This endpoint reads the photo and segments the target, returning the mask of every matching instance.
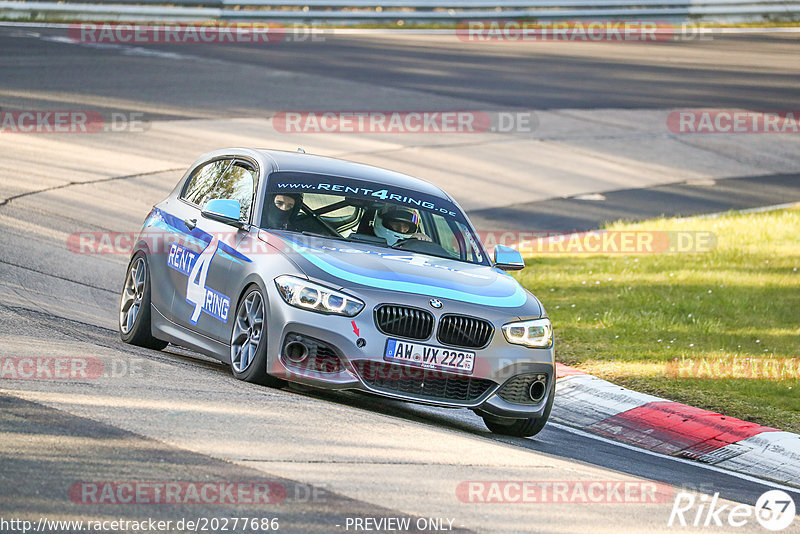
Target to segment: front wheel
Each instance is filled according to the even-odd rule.
[[[260,289],[256,286],[252,286],[245,294],[238,305],[232,329],[230,349],[231,368],[234,376],[238,379],[253,383],[257,383],[273,387],[281,387],[285,386],[285,381],[267,374],[267,343],[266,310],[265,302]]]
[[[516,437],[531,437],[539,433],[545,426],[549,418],[555,395],[555,378],[553,378],[553,383],[550,390],[548,399],[543,413],[540,417],[521,419],[510,419],[500,420],[483,416],[484,423],[491,432],[498,434]]]
[[[146,255],[142,252],[138,252],[132,259],[129,265],[120,301],[119,324],[120,338],[126,343],[153,349],[160,350],[166,347],[168,342],[152,337],[151,324],[150,294],[151,288],[149,270]]]

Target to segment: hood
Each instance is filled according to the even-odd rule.
[[[511,275],[497,268],[409,252],[378,247],[368,244],[305,236],[273,231],[285,244],[283,250],[309,277],[343,289],[364,287],[399,292],[410,293],[483,305],[508,308],[523,306],[528,300],[529,294]]]

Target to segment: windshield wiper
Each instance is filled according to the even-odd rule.
[[[386,247],[388,246],[386,240],[382,238],[355,234],[351,234],[347,239],[348,241],[352,241],[379,246]]]
[[[308,231],[302,231],[301,234],[307,236],[323,238],[328,238],[343,241],[356,242],[386,247],[387,245],[385,240],[376,237],[372,238],[368,236],[359,236],[355,234],[348,237],[337,235],[324,234]]]
[[[300,233],[303,235],[314,237],[334,239],[347,241],[347,238],[340,235],[324,234],[314,232],[305,230]]]

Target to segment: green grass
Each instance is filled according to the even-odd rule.
[[[635,224],[616,223],[607,227],[611,230],[710,231],[716,235],[716,247],[708,253],[617,254],[595,255],[538,254],[526,260],[527,268],[517,276],[521,282],[541,299],[555,327],[557,360],[630,388],[773,427],[800,433],[800,378],[795,371],[791,378],[747,378],[679,377],[668,371],[668,362],[724,358],[774,360],[784,364],[800,357],[800,208],[753,214],[730,214],[714,218],[664,219]]]

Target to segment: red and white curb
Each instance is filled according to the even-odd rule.
[[[557,422],[658,453],[695,460],[722,468],[800,487],[800,435],[767,427],[630,390],[564,365],[557,364],[557,394],[551,417]]]

